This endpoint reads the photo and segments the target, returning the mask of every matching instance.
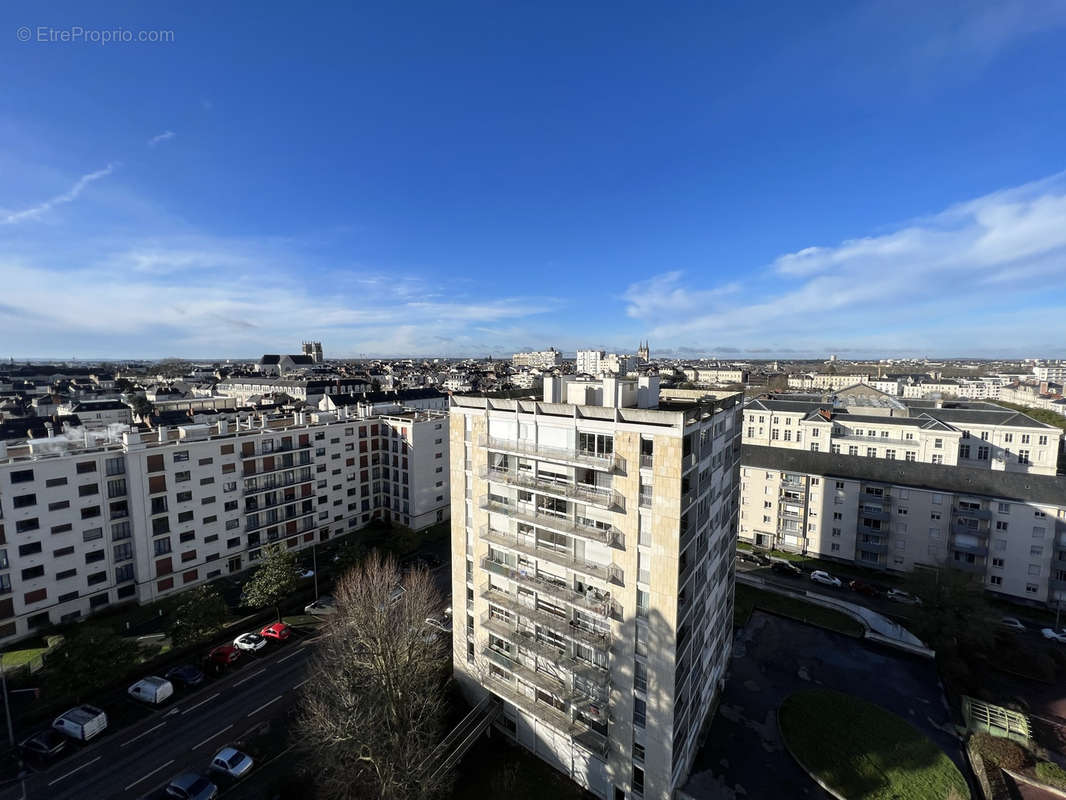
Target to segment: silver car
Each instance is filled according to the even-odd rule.
[[[250,771],[254,763],[253,759],[244,753],[232,747],[225,747],[214,756],[211,762],[210,769],[234,778],[241,778]]]

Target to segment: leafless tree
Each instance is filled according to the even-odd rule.
[[[339,580],[335,589],[337,613],[329,617],[305,689],[303,708],[297,722],[297,739],[316,775],[322,798],[378,798],[382,800],[420,800],[437,796],[446,788],[443,778],[431,778],[434,764],[433,751],[444,735],[447,710],[446,684],[450,670],[450,638],[425,625],[426,618],[440,615],[443,600],[425,569],[400,573],[394,560],[373,554]]]

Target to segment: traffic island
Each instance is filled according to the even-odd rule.
[[[825,790],[840,800],[963,800],[971,796],[966,781],[956,766],[942,750],[904,719],[874,704],[839,692],[818,689],[797,692],[787,697],[778,712],[778,722],[786,749],[804,771]]]

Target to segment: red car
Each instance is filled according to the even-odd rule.
[[[232,645],[221,645],[211,650],[207,656],[207,660],[214,664],[227,665],[236,661],[240,655],[240,650]]]
[[[266,638],[280,641],[284,641],[290,638],[292,632],[290,626],[282,622],[276,622],[261,629],[260,635]]]
[[[855,592],[870,597],[875,597],[880,594],[879,590],[874,586],[859,580],[853,580],[848,583],[850,589]]]

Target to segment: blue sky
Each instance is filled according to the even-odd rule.
[[[655,353],[761,357],[792,354],[1066,355],[1066,2],[1027,0],[994,2],[636,3],[388,3],[369,6],[261,2],[254,13],[225,3],[14,3],[0,7],[0,357],[240,357],[296,349],[303,338],[322,339],[328,356],[501,354],[528,347],[633,349],[647,337]],[[75,25],[98,39],[97,31],[169,31],[167,43],[59,41]]]

